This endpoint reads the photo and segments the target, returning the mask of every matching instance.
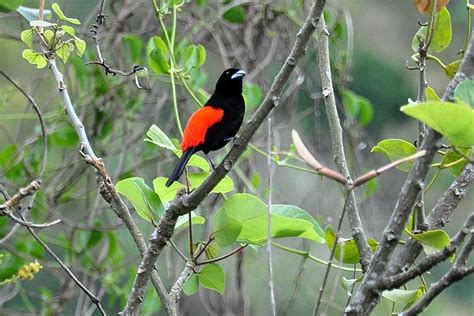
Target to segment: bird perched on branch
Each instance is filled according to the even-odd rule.
[[[187,123],[181,144],[182,155],[179,159],[166,183],[167,188],[181,176],[187,163],[193,154],[199,151],[203,152],[209,160],[214,170],[214,166],[207,154],[223,147],[234,138],[242,123],[245,110],[245,103],[242,94],[243,77],[247,74],[245,71],[235,68],[231,68],[224,71],[218,80],[213,94],[203,107],[192,114]]]

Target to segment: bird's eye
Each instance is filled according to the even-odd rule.
[[[225,73],[227,77],[229,74],[229,72],[228,72]]]

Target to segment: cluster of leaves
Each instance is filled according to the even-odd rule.
[[[66,17],[57,3],[52,3],[52,9],[58,18],[56,23],[40,20],[33,20],[29,22],[32,28],[25,30],[21,34],[21,39],[29,48],[23,50],[22,55],[29,63],[37,66],[37,68],[42,68],[46,67],[48,54],[56,54],[65,64],[71,54],[74,50],[78,56],[82,56],[86,48],[86,42],[75,35],[76,31],[72,26],[63,23],[68,23],[74,25],[81,25],[78,19]],[[43,52],[36,51],[33,47],[35,33],[41,42]],[[43,31],[44,27],[47,29]]]

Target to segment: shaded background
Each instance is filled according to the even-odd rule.
[[[31,212],[32,219],[38,222],[60,217],[62,224],[40,233],[93,290],[104,295],[104,305],[111,313],[120,311],[135,275],[139,256],[127,232],[98,195],[93,170],[84,164],[77,152],[78,142],[64,113],[54,80],[47,69],[37,70],[20,57],[25,45],[19,41],[19,33],[28,27],[27,22],[16,13],[0,14],[1,67],[35,97],[47,120],[49,156],[44,186]],[[387,162],[386,157],[369,152],[378,141],[387,138],[416,139],[417,123],[400,113],[399,107],[417,96],[418,73],[404,68],[412,53],[410,40],[419,27],[417,20],[426,21],[428,17],[419,15],[411,1],[373,1],[329,1],[328,25],[332,34],[340,33],[335,41],[331,43],[335,82],[370,100],[374,113],[373,122],[363,128],[345,116],[341,106],[351,170],[356,175]],[[130,176],[141,176],[150,184],[155,177],[168,175],[175,158],[169,153],[142,142],[150,125],[155,123],[172,137],[179,138],[172,108],[170,86],[166,76],[150,73],[151,91],[139,90],[133,85],[133,78],[105,77],[101,68],[83,65],[85,60],[94,60],[94,47],[89,33],[99,5],[94,1],[61,1],[60,5],[67,15],[82,20],[78,36],[88,41],[88,50],[83,60],[75,57],[64,70],[67,84],[77,110],[85,124],[97,155],[103,157],[114,182]],[[222,2],[209,1],[207,8],[194,3],[186,4],[178,19],[178,40],[187,37],[189,42],[206,45],[208,57],[195,83],[211,93],[216,78],[226,66],[238,66],[250,73],[249,82],[260,85],[263,96],[292,45],[298,26],[286,15],[292,13],[300,20],[304,19],[301,1],[244,1],[245,22],[231,23],[222,17]],[[321,161],[333,168],[328,129],[320,94],[316,52],[312,41],[306,56],[290,79],[279,106],[272,113],[275,144],[279,152],[288,151],[291,129],[296,129]],[[19,266],[37,256],[45,268],[31,281],[23,281],[1,291],[17,291],[18,295],[3,305],[0,312],[37,313],[49,310],[43,305],[62,306],[62,315],[87,312],[87,299],[67,281],[55,263],[36,246],[21,228],[14,237],[0,246],[0,252],[12,254],[5,258],[4,266]],[[41,157],[40,130],[35,116],[21,95],[4,80],[0,80],[0,181],[13,193],[32,179]],[[265,252],[248,250],[223,262],[228,276],[225,297],[201,288],[198,295],[183,297],[180,310],[183,314],[198,315],[248,312],[252,315],[268,315],[269,309]],[[281,167],[274,167],[273,203],[295,204],[313,214],[323,226],[335,222],[343,204],[343,197],[337,185],[316,175]],[[302,257],[273,248],[277,308],[281,314],[306,315],[312,312],[324,267]],[[146,41],[161,31],[148,1],[113,1],[107,6],[108,22],[101,38],[103,52],[108,62],[121,69],[130,69],[132,61],[123,42],[124,35],[134,34]],[[366,198],[367,189],[358,189],[361,217],[368,236],[378,239],[391,213],[406,174],[398,170],[391,170],[379,178],[377,191]],[[426,315],[469,315],[474,307],[472,294],[474,289],[471,277],[455,284],[438,297],[426,311]],[[264,200],[268,199],[266,158],[250,149],[238,166],[254,185],[253,190]],[[463,46],[466,28],[466,15],[463,1],[452,1],[448,6],[452,18],[453,36],[450,47],[438,56],[447,63],[459,58],[456,54]],[[344,308],[347,298],[337,279],[350,275],[333,270],[322,308],[330,315],[337,314]],[[346,82],[341,75],[346,64],[347,28],[331,29],[344,5],[353,23],[354,47],[351,57],[353,65]],[[185,265],[173,251],[167,249],[159,261],[162,276],[169,287]],[[452,236],[471,210],[474,199],[471,193],[457,208],[445,230]],[[454,178],[446,169],[426,197],[426,209],[431,208]],[[428,82],[441,96],[449,80],[437,65],[428,61]],[[310,249],[313,255],[326,260],[329,254],[326,247],[298,240],[286,240],[282,242],[298,249]],[[197,107],[183,88],[178,88],[182,124]],[[211,197],[198,210],[207,219],[222,205],[222,197]],[[427,283],[437,281],[450,267],[445,262],[425,276]],[[253,140],[254,145],[266,151],[266,127],[262,127]],[[155,314],[158,303],[150,290],[144,310]],[[152,226],[135,216],[146,239],[152,231]],[[11,223],[0,217],[0,239],[11,229]],[[173,239],[186,250],[186,232],[181,231]],[[231,175],[239,192],[249,192],[233,171]],[[238,279],[243,282],[245,305],[236,294]],[[390,308],[381,303],[373,314],[380,315],[389,314]],[[196,235],[206,237],[209,226],[196,228]],[[214,153],[215,161],[221,161],[225,152]],[[24,6],[35,7],[37,1],[27,1]],[[256,108],[248,105],[246,115],[250,115]],[[2,278],[12,273],[2,267]],[[344,237],[350,237],[350,230],[345,226]],[[420,284],[417,279],[411,285],[413,290]],[[279,38],[275,48],[271,49],[274,38]]]

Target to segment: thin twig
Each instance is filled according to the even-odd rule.
[[[268,183],[268,212],[267,235],[267,245],[266,249],[267,259],[268,283],[270,294],[270,302],[272,314],[274,316],[276,316],[276,306],[274,288],[273,273],[272,250],[272,192],[273,182],[272,161],[271,157],[272,153],[272,134],[271,113],[267,119],[267,161]]]
[[[348,191],[345,200],[342,211],[339,217],[337,229],[333,247],[332,247],[330,255],[323,279],[320,287],[318,296],[316,304],[314,310],[313,315],[316,316],[318,315],[319,309],[321,304],[322,298],[326,285],[331,268],[335,252],[337,247],[341,232],[342,225],[345,214],[348,204],[349,198],[350,200],[351,191]]]
[[[52,222],[39,224],[31,223],[33,222],[24,221],[14,216],[12,213],[8,212],[4,212],[2,213],[11,219],[16,223],[20,224],[20,225],[32,228],[42,229],[43,228],[47,228],[57,224],[61,222],[60,218]],[[0,208],[1,210],[1,205]]]
[[[245,245],[241,245],[228,253],[224,255],[217,257],[213,259],[206,260],[201,262],[197,262],[196,265],[196,266],[203,265],[220,261],[225,259],[240,251],[249,245],[247,244],[243,244]]]

